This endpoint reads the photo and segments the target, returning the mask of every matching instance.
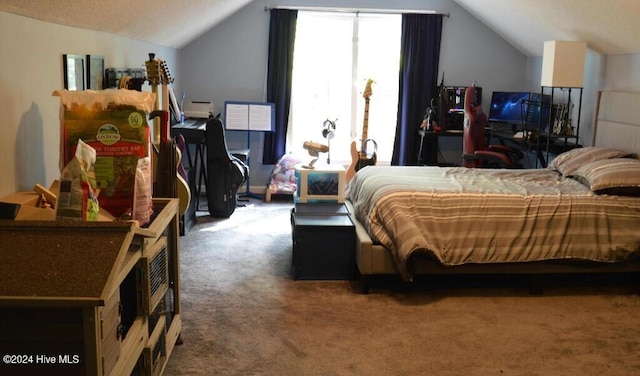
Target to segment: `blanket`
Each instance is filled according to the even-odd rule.
[[[425,253],[450,266],[471,263],[500,263],[566,259],[605,262],[617,262],[626,260],[640,252],[640,198],[594,194],[583,184],[549,169],[508,170],[502,169],[471,169],[456,167],[421,167],[371,166],[360,170],[347,187],[346,198],[352,202],[356,218],[364,225],[372,239],[391,251],[403,278],[410,280],[412,275],[408,262],[415,253]]]

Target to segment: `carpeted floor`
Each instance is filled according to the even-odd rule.
[[[291,276],[292,239],[289,214],[293,203],[263,203],[253,200],[245,207],[239,208],[229,219],[216,220],[200,212],[197,225],[181,240],[182,345],[176,346],[164,375],[520,375],[640,375],[640,297],[626,284],[604,278],[552,282],[541,295],[530,295],[527,288],[515,277],[462,277],[423,280],[407,288],[396,279],[381,280],[368,295],[359,294],[357,281],[294,281]]]

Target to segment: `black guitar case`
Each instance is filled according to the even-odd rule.
[[[243,162],[230,154],[227,148],[224,128],[222,122],[217,118],[211,118],[207,121],[206,128],[207,170],[207,195],[208,211],[212,217],[227,218],[233,214],[237,205],[237,189],[246,181],[248,174],[248,166]]]

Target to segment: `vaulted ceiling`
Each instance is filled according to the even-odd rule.
[[[0,11],[17,14],[49,22],[86,29],[106,32],[169,47],[181,48],[252,1],[247,0],[104,0],[0,0]]]
[[[586,41],[589,48],[598,53],[607,55],[618,54],[633,54],[640,53],[640,1],[635,0],[471,0],[453,0],[528,56],[541,56],[544,41],[553,40]]]
[[[634,0],[453,0],[521,51],[528,56],[541,56],[543,42],[549,40],[584,40],[592,50],[602,54],[640,54],[640,1]],[[186,1],[164,0],[11,0],[0,0],[0,11],[17,14],[53,23],[106,32],[170,47],[181,48],[252,1],[248,0],[192,0]]]

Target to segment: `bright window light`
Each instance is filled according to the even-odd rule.
[[[378,145],[377,154],[379,164],[388,164],[391,159],[397,118],[401,20],[401,15],[312,12],[299,11],[295,41],[291,107],[287,139],[288,150],[297,154],[306,155],[302,147],[304,141],[313,141],[328,144],[322,133],[324,120],[336,121],[336,134],[330,141],[330,151],[331,163],[349,165],[351,160],[350,145],[354,139],[359,147],[363,129],[365,102],[363,94],[368,78],[374,80],[369,106],[368,127],[368,138],[374,139]]]

